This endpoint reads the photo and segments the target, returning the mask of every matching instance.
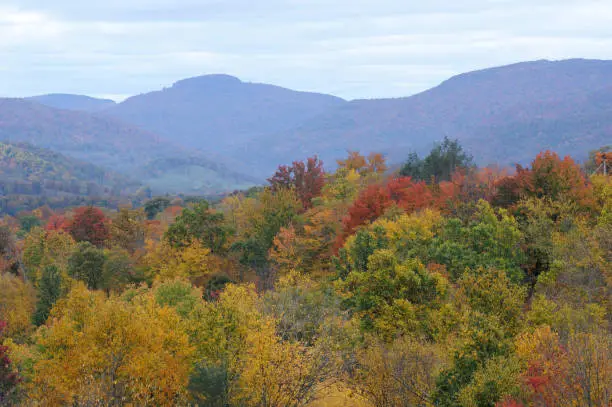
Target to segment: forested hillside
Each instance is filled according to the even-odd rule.
[[[178,146],[156,135],[116,120],[83,112],[56,109],[29,101],[17,99],[0,99],[0,141],[15,142],[24,142],[51,150],[131,177],[146,184],[155,184],[157,193],[165,193],[183,187],[181,192],[201,195],[214,194],[231,191],[252,183],[251,178],[229,169],[212,158],[209,154]],[[146,167],[161,159],[170,162],[191,159],[194,166],[208,177],[199,184],[193,182],[191,175],[180,168],[165,168],[177,174],[166,184],[157,174],[146,171]],[[215,188],[211,190],[207,186],[214,183]]]
[[[65,207],[82,204],[88,200],[115,199],[135,194],[141,185],[137,182],[112,172],[93,165],[69,158],[49,150],[39,148],[26,144],[13,144],[0,142],[0,213],[8,213],[13,214],[22,210],[31,210],[46,204],[54,207],[59,206]]]
[[[612,155],[607,147],[593,152],[583,168],[570,157],[543,150],[524,167],[479,167],[457,140],[445,139],[425,155],[409,154],[398,172],[389,172],[384,155],[351,153],[327,173],[317,156],[276,168],[265,187],[237,192],[214,204],[201,200],[155,197],[139,208],[123,207],[118,210],[84,206],[56,212],[43,208],[1,220],[0,229],[0,403],[11,405],[135,406],[286,407],[388,407],[403,406],[446,407],[609,406],[612,395],[612,290],[612,179],[607,171]]]
[[[398,164],[412,149],[424,154],[441,137],[458,138],[467,149],[473,152],[482,165],[493,163],[508,165],[518,162],[525,164],[542,149],[551,149],[563,155],[571,154],[582,161],[592,147],[608,143],[612,133],[612,106],[610,99],[612,84],[612,61],[580,60],[527,62],[461,74],[446,81],[436,87],[411,97],[392,99],[356,100],[303,123],[287,132],[281,132],[253,140],[247,147],[248,154],[243,157],[256,167],[264,156],[263,162],[278,162],[297,151],[307,154],[317,154],[326,162],[332,162],[348,150],[379,151],[387,154],[390,161]]]

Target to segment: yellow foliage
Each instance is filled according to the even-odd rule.
[[[198,241],[194,240],[186,248],[174,248],[165,241],[158,242],[151,240],[146,240],[147,253],[143,259],[143,263],[147,265],[153,278],[160,280],[171,280],[179,278],[195,279],[212,274],[210,266],[211,260],[210,249],[203,247]]]
[[[5,273],[0,273],[0,320],[6,321],[7,325],[4,335],[9,338],[13,338],[17,340],[22,340],[26,338],[32,329],[32,317],[36,304],[36,292],[30,284],[11,274]]]
[[[106,298],[102,293],[89,291],[79,283],[65,299],[59,301],[53,309],[48,327],[42,327],[37,337],[37,344],[41,350],[41,358],[34,367],[34,376],[29,396],[32,400],[48,405],[107,405],[122,404],[143,405],[148,404],[170,406],[185,400],[185,391],[191,366],[193,351],[180,319],[172,308],[158,306],[150,293],[135,297],[131,302],[126,302],[117,297]]]

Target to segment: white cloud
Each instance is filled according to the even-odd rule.
[[[103,2],[83,2],[75,0],[14,0],[21,7],[0,6],[0,55],[1,64],[0,95],[23,95],[58,91],[92,94],[126,94],[143,92],[165,86],[181,78],[208,73],[230,73],[250,81],[273,83],[298,89],[335,93],[346,98],[397,96],[411,94],[437,84],[451,75],[468,70],[531,59],[579,57],[612,58],[612,11],[608,0],[542,0],[534,1],[470,0],[451,2],[444,0],[413,1],[405,0],[260,0],[107,0]]]

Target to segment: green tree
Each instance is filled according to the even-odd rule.
[[[106,259],[105,253],[88,242],[82,242],[77,245],[68,262],[68,272],[70,276],[85,283],[89,289],[95,290],[105,288],[104,277],[104,266]]]
[[[33,318],[33,323],[38,326],[45,323],[53,306],[62,294],[62,279],[61,274],[57,266],[53,265],[49,265],[44,268],[40,279],[38,283],[38,300]]]
[[[185,208],[181,214],[177,217],[175,223],[170,226],[166,232],[165,237],[172,246],[177,248],[186,247],[196,239],[205,247],[211,250],[212,254],[220,254],[225,248],[230,231],[225,222],[223,213],[215,212],[210,209],[208,202],[203,201],[198,203],[194,204],[192,208]]]
[[[150,220],[154,219],[157,215],[162,212],[171,205],[171,200],[167,198],[163,197],[157,197],[147,201],[144,205],[144,210],[148,219]]]
[[[464,151],[458,140],[451,140],[445,137],[442,143],[436,144],[427,157],[421,161],[416,153],[411,153],[400,171],[401,176],[409,176],[417,180],[422,180],[428,182],[432,181],[434,182],[449,181],[456,170],[460,168],[468,168],[473,166],[473,161],[471,156]]]

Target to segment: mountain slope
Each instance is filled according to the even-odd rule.
[[[557,62],[541,61],[522,63],[463,74],[452,78],[437,87],[411,97],[394,99],[357,100],[309,120],[289,131],[270,134],[246,145],[250,155],[239,157],[253,166],[259,166],[261,162],[275,162],[317,154],[328,164],[345,154],[347,149],[357,149],[363,152],[380,151],[387,153],[392,161],[402,161],[409,150],[425,151],[430,148],[433,142],[444,137],[459,138],[468,149],[472,150],[481,164],[496,161],[504,163],[522,162],[544,148],[550,148],[565,154],[585,155],[588,150],[606,143],[611,138],[612,110],[606,98],[612,88],[612,61],[578,60],[566,60]]]
[[[36,102],[44,105],[50,107],[61,109],[83,111],[94,112],[115,105],[115,101],[108,99],[100,99],[82,95],[62,94],[49,94],[45,95],[33,96],[25,99]]]
[[[84,112],[54,109],[40,104],[20,99],[0,99],[0,141],[23,142],[57,151],[63,154],[132,176],[146,183],[160,177],[146,172],[146,167],[156,160],[192,158],[197,161],[197,166],[207,169],[210,177],[227,181],[221,190],[190,188],[182,192],[194,194],[206,194],[232,190],[246,183],[252,182],[250,178],[233,172],[211,160],[205,154],[195,151],[187,151],[151,133],[113,119],[94,115]],[[166,189],[175,191],[180,182],[175,179],[170,186],[157,182],[157,193],[167,192]],[[185,173],[184,185],[193,181]]]
[[[116,198],[136,192],[141,184],[118,174],[103,169],[94,165],[70,158],[49,150],[22,143],[16,144],[0,142],[0,201],[0,212],[7,212],[12,213],[19,209],[32,209],[43,204],[60,204],[64,205],[84,203],[83,198],[94,199]]]
[[[209,75],[178,81],[170,88],[133,97],[104,111],[107,115],[115,117],[161,135],[179,144],[202,149],[231,157],[239,157],[249,152],[236,152],[242,149],[243,143],[266,134],[287,130],[306,120],[346,103],[343,99],[327,95],[294,91],[271,85],[242,82],[238,79],[227,75]]]

